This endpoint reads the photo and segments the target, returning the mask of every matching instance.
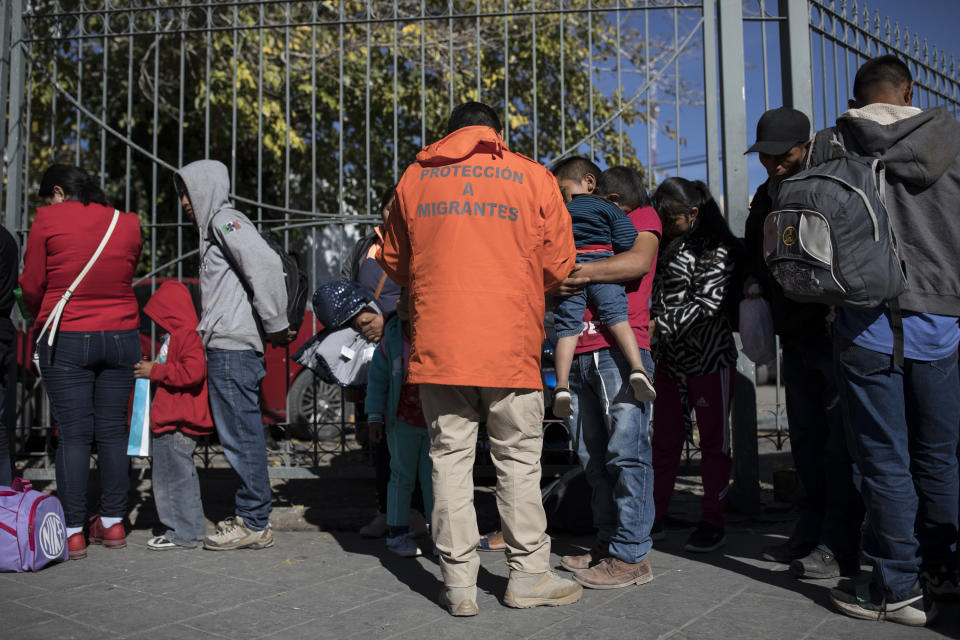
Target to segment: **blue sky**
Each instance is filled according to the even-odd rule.
[[[897,23],[926,39],[929,47],[954,55],[960,63],[960,45],[955,34],[960,20],[960,0],[873,0],[866,3],[872,19],[875,12],[879,10],[882,26],[884,18],[889,17],[892,26]],[[680,106],[680,132],[686,143],[680,147],[681,169],[676,169],[676,143],[661,133],[657,136],[655,158],[646,158],[646,132],[642,126],[634,129],[630,134],[642,162],[665,168],[655,176],[657,183],[669,175],[678,174],[691,179],[706,179],[703,106]],[[765,109],[765,93],[771,108],[781,106],[777,25],[771,22],[767,26],[767,87],[765,91],[760,51],[762,42],[760,22],[746,23],[744,32],[746,56],[747,144],[754,142],[756,122]],[[827,85],[828,89],[826,122],[832,123],[838,110],[842,112],[857,63],[851,59],[846,63],[850,68],[849,84],[845,73],[842,52],[838,57],[838,65],[842,68],[835,83],[832,70],[833,63],[832,50],[827,46]],[[680,76],[702,86],[702,61],[698,55],[685,59],[680,66]],[[754,153],[748,156],[751,193],[767,178]],[[675,108],[672,102],[663,102],[658,125],[674,124]],[[815,100],[814,126],[819,129],[824,125],[823,95],[818,91]],[[813,47],[814,65],[814,83],[818,84],[820,47],[819,40],[815,38]],[[755,13],[759,3],[753,0],[747,4],[747,11],[752,7]],[[766,0],[768,11],[775,10],[775,0]],[[672,21],[660,26],[672,32]],[[861,16],[864,4],[861,0],[858,4]],[[847,0],[849,13],[853,0]],[[631,95],[631,89],[627,87],[626,95]]]

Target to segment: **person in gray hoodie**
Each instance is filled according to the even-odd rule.
[[[908,67],[893,55],[869,59],[857,72],[851,109],[839,116],[836,129],[827,132],[833,144],[819,146],[882,159],[886,170],[885,200],[907,276],[907,289],[900,297],[905,362],[900,366],[893,361],[894,334],[887,305],[866,311],[837,307],[835,327],[841,407],[851,453],[860,472],[859,487],[866,511],[862,548],[874,569],[869,584],[842,584],[830,592],[833,604],[843,613],[852,617],[921,626],[931,621],[937,612],[930,598],[960,596],[955,550],[958,515],[958,433],[960,406],[957,351],[960,340],[960,271],[957,259],[960,233],[955,214],[960,203],[960,123],[942,106],[923,111],[912,106],[913,81]]]
[[[281,260],[260,235],[255,225],[229,202],[230,183],[227,167],[219,161],[202,160],[188,164],[175,173],[175,183],[182,206],[197,225],[200,238],[200,263],[199,272],[202,312],[197,330],[206,348],[209,393],[212,416],[227,458],[242,481],[235,498],[235,515],[218,523],[216,532],[204,539],[204,549],[219,550],[246,548],[259,549],[274,545],[269,518],[272,509],[265,440],[259,403],[260,387],[264,374],[264,338],[278,347],[292,340],[287,314],[287,292]]]

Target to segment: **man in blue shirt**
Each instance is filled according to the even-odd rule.
[[[894,338],[888,306],[866,311],[838,308],[836,326],[841,407],[852,454],[860,473],[860,490],[867,513],[862,546],[874,569],[870,583],[860,585],[842,584],[831,592],[831,601],[844,614],[861,619],[884,619],[915,626],[927,625],[937,612],[926,596],[949,597],[960,594],[955,551],[958,515],[958,427],[960,423],[960,385],[956,354],[960,339],[960,275],[955,258],[960,242],[960,230],[955,213],[960,202],[960,122],[942,107],[922,111],[912,106],[913,81],[907,65],[888,54],[865,62],[855,77],[853,107],[838,118],[837,131],[848,151],[881,159],[886,167],[885,201],[906,269],[908,289],[899,297],[903,323],[904,363],[894,363]]]

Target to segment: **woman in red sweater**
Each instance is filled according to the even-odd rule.
[[[91,444],[96,441],[102,489],[99,512],[89,522],[89,542],[117,549],[126,545],[123,519],[126,515],[129,462],[126,453],[127,404],[133,385],[133,369],[140,357],[138,308],[131,283],[142,245],[138,215],[121,212],[116,226],[101,255],[66,304],[52,347],[48,347],[46,333],[38,346],[41,372],[59,431],[56,464],[57,491],[65,511],[70,559],[85,558],[87,541],[84,532]],[[45,205],[39,208],[29,232],[20,282],[25,303],[41,327],[50,313],[94,253],[113,219],[114,208],[108,205],[104,192],[80,167],[54,164],[42,176],[39,194]]]

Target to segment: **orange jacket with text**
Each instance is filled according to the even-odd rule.
[[[410,289],[412,340],[408,382],[415,383],[532,389],[542,388],[540,369],[545,293],[569,275],[575,265],[575,250],[570,219],[553,175],[539,163],[510,151],[491,127],[473,126],[462,128],[422,150],[401,178],[378,260],[392,280]]]

